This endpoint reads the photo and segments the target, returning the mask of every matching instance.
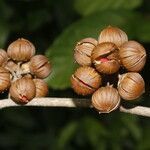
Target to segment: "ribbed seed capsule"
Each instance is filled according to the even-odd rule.
[[[82,67],[78,68],[72,76],[71,79],[72,87],[77,94],[86,95],[92,94],[96,89],[98,89],[101,84],[101,76],[96,72],[94,68],[85,66],[86,67]]]
[[[51,72],[51,65],[48,59],[48,58],[43,55],[35,55],[35,56],[31,58],[29,68],[32,74],[36,76],[38,78],[46,78]]]
[[[21,38],[11,43],[8,48],[7,51],[8,56],[12,59],[16,61],[26,61],[30,60],[30,59],[35,53],[35,48],[33,44],[29,41],[25,39]]]
[[[114,44],[110,42],[103,42],[105,43],[98,44],[94,49],[92,53],[92,61],[94,64],[97,70],[101,73],[108,74],[112,74],[118,71],[120,67],[118,51],[118,49],[115,44]]]
[[[40,79],[33,79],[36,89],[36,96],[34,97],[45,97],[48,93],[48,86],[46,82],[44,80]]]
[[[129,71],[131,71],[136,72],[141,71],[145,64],[146,60],[146,52],[143,46],[137,42],[135,41],[129,41],[125,43],[120,47],[119,52],[120,59],[122,63],[123,66]]]
[[[108,26],[108,27],[102,30],[100,34],[98,39],[98,43],[108,42],[112,42],[113,43],[119,47],[124,43],[129,40],[128,39],[128,38],[126,33],[120,29],[116,27]]]
[[[2,49],[0,49],[0,66],[6,65],[4,64],[7,62],[8,58],[6,51]]]
[[[132,100],[136,99],[142,95],[145,91],[145,83],[142,77],[139,73],[133,72],[129,72],[131,73],[126,73],[119,76],[118,89],[118,91],[121,97],[125,100]]]
[[[97,44],[97,40],[96,40],[93,38],[85,38],[78,42],[75,48],[74,57],[76,61],[79,65],[86,66],[90,66],[92,64],[91,59],[91,54],[94,48]]]
[[[92,103],[93,107],[99,111],[101,113],[109,113],[114,110],[117,109],[120,103],[120,97],[118,92],[117,89],[116,89],[111,86],[107,85],[106,87],[102,87],[97,90],[92,96]]]
[[[10,74],[8,70],[2,67],[0,67],[0,93],[8,89],[9,88],[11,83],[10,82]]]
[[[35,97],[36,91],[35,85],[32,79],[26,77],[22,77],[24,78],[21,78],[15,81],[11,84],[10,91],[9,90],[11,98],[16,102],[19,103],[27,103],[33,99]]]

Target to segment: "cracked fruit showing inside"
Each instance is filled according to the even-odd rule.
[[[24,78],[21,78],[15,81],[11,84],[10,91],[10,95],[13,100],[18,103],[23,103],[23,104],[27,103],[35,97],[36,92],[36,88],[34,83],[32,79],[26,77],[22,77]]]
[[[94,49],[92,53],[92,61],[94,64],[97,70],[101,73],[107,74],[111,74],[115,73],[119,70],[120,66],[118,53],[118,49],[116,45],[112,43],[108,42],[103,43],[99,44],[98,44]]]
[[[98,89],[101,84],[102,80],[101,82],[101,76],[96,72],[94,68],[85,66],[86,67],[81,67],[77,69],[73,75],[72,74],[71,81],[72,87],[77,94],[86,95],[92,94],[96,89]]]
[[[74,57],[76,61],[79,65],[86,66],[91,66],[92,62],[91,61],[91,54],[94,48],[97,44],[97,40],[96,40],[93,38],[87,38],[83,39],[77,43],[77,44],[74,51]]]
[[[32,57],[29,64],[29,67],[31,74],[35,75],[37,78],[41,78],[42,79],[48,77],[51,72],[51,65],[48,59],[48,58],[43,55],[36,55]]]

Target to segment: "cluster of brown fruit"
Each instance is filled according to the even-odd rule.
[[[78,64],[81,65],[74,73],[71,78],[72,87],[77,94],[84,95],[88,95],[92,94],[92,105],[101,113],[108,113],[114,110],[119,106],[121,98],[125,100],[132,100],[136,99],[142,95],[145,90],[145,84],[142,76],[137,72],[141,71],[145,64],[146,60],[146,52],[143,46],[139,43],[135,41],[129,41],[126,33],[119,28],[115,27],[108,26],[108,27],[102,30],[97,40],[93,38],[87,38],[83,39],[76,44],[74,54],[75,59]],[[113,74],[117,74],[117,79],[114,81],[117,82],[116,86],[109,85],[109,78],[115,75]],[[105,75],[108,81],[105,84],[104,82]],[[119,73],[124,72],[121,74]]]
[[[50,74],[51,70],[51,64],[50,64],[48,59],[43,55],[35,55],[35,48],[33,44],[29,41],[25,39],[21,38],[11,43],[8,47],[7,52],[5,50],[1,49],[0,50],[0,91],[1,93],[9,89],[9,95],[11,99],[18,103],[20,103],[24,104],[28,102],[34,98],[35,97],[43,97],[47,95],[48,91],[48,87],[47,83],[43,80],[45,78]]]

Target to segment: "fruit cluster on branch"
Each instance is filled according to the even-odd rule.
[[[48,59],[43,55],[35,55],[35,48],[33,44],[29,41],[25,39],[21,38],[13,42],[8,46],[7,51],[0,49],[0,91],[1,93],[7,90],[9,90],[9,95],[11,99],[18,103],[24,104],[29,102],[30,101],[35,97],[43,97],[47,95],[48,91],[48,87],[47,83],[43,80],[45,78],[50,74],[51,70],[51,65]]]
[[[116,109],[120,104],[121,98],[128,101],[136,99],[144,93],[145,89],[145,85],[144,81],[142,77],[139,73],[143,68],[145,64],[146,60],[146,52],[144,48],[141,44],[136,41],[130,40],[128,42],[128,37],[126,33],[119,28],[115,27],[108,26],[108,27],[102,30],[97,40],[93,38],[86,38],[81,40],[76,44],[74,52],[74,57],[76,61],[80,66],[71,77],[71,81],[72,87],[77,94],[84,95],[92,95],[92,104],[99,112],[104,113],[108,113]],[[110,80],[113,78],[113,81]]]

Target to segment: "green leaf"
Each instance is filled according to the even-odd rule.
[[[132,116],[127,114],[123,114],[125,115],[122,115],[122,119],[121,117],[122,121],[126,127],[126,129],[127,127],[129,131],[133,138],[137,140],[141,139],[142,133],[141,134],[141,129],[138,125],[138,120],[137,116]]]
[[[47,22],[48,22],[49,18],[50,20],[50,15],[48,11],[46,9],[42,9],[40,10],[33,10],[33,11],[28,13],[27,18],[28,24],[28,28],[32,31],[36,30],[42,25]]]
[[[108,135],[109,137],[109,134],[107,130],[100,121],[90,117],[86,117],[85,119],[84,117],[83,124],[83,129],[82,129],[85,135],[88,140],[89,144],[91,144],[93,147],[93,149],[102,149],[100,150],[106,149],[106,142],[105,140]]]
[[[141,5],[142,1],[143,0],[114,0],[116,1],[112,0],[104,0],[106,1],[102,0],[75,0],[75,2],[74,6],[77,12],[82,15],[85,16],[92,14],[98,11],[110,10],[125,9],[130,10],[136,8]]]
[[[7,25],[3,24],[5,23],[1,24],[0,22],[0,48],[3,48],[6,41],[8,37],[9,33],[9,31]]]
[[[60,136],[59,136],[57,141],[58,141],[57,145],[55,145],[59,148],[57,149],[61,149],[61,150],[65,148],[65,147],[69,142],[72,138],[76,132],[78,127],[78,123],[76,122],[70,122],[66,127],[65,125],[65,129],[64,127],[60,134]]]
[[[137,35],[138,39],[142,41],[143,42],[150,42],[150,35],[149,31],[150,27],[150,21],[149,20],[150,18],[144,18],[146,19],[142,19],[142,21],[139,21],[139,26],[138,24],[136,31],[137,29]]]
[[[76,67],[73,57],[74,47],[77,41],[78,41],[83,38],[90,37],[92,37],[97,38],[100,31],[105,27],[109,25],[116,26],[120,27],[121,28],[126,31],[132,31],[133,33],[133,28],[131,24],[130,23],[136,15],[133,14],[128,12],[119,12],[115,11],[113,12],[107,12],[95,14],[80,20],[79,21],[74,23],[65,30],[62,33],[54,42],[52,46],[47,49],[46,54],[50,61],[52,62],[53,68],[52,74],[47,78],[47,83],[48,81],[49,86],[55,89],[64,89],[70,87],[70,78]],[[129,22],[127,27],[126,24],[127,22]],[[105,15],[102,14],[106,13],[105,14]],[[130,32],[129,35],[131,35]]]

